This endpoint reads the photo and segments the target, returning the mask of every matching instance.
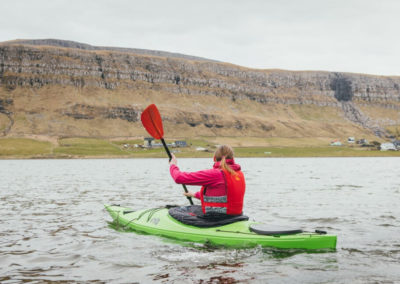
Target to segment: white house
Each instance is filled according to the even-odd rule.
[[[334,141],[332,141],[330,145],[333,146],[342,146],[342,143],[340,141],[336,140]]]
[[[397,150],[394,144],[389,142],[385,143],[382,143],[380,146],[380,150],[382,151],[386,151],[390,150],[395,151]]]
[[[396,150],[400,150],[400,140],[394,140],[393,142],[394,146],[398,149]]]

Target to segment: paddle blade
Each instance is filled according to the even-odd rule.
[[[163,131],[163,126],[161,116],[155,104],[151,104],[142,112],[141,116],[141,120],[144,127],[151,136],[156,139],[162,139],[164,134]]]

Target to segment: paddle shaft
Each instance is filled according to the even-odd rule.
[[[171,162],[172,156],[167,145],[166,144],[165,140],[162,138],[161,137],[161,141],[164,147],[165,151],[166,151],[169,158],[169,162],[170,160]],[[187,198],[189,201],[192,206],[194,204],[191,197],[187,197]],[[188,193],[188,191],[186,187],[186,185],[182,184],[183,188],[186,193]]]

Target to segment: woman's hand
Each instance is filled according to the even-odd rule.
[[[194,199],[195,195],[191,192],[187,192],[186,194],[186,192],[182,194],[187,197],[193,197]]]
[[[177,160],[174,154],[171,154],[172,157],[170,161],[169,162],[170,165],[177,165]]]

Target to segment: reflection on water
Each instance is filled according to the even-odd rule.
[[[41,282],[147,283],[151,282],[216,283],[256,282],[261,283],[322,283],[365,283],[396,282],[400,277],[398,266],[400,259],[399,219],[400,177],[398,170],[399,158],[332,158],[302,159],[238,159],[248,180],[244,212],[252,218],[265,223],[300,226],[309,231],[321,229],[338,235],[337,252],[310,253],[303,251],[285,251],[265,248],[237,249],[217,248],[205,245],[181,242],[114,229],[107,224],[111,219],[103,208],[104,203],[114,203],[137,209],[175,204],[185,205],[187,201],[182,195],[182,188],[170,180],[166,159],[76,160],[0,160],[0,283],[13,283],[34,281]],[[180,167],[185,170],[203,169],[211,166],[208,159],[179,159]]]

